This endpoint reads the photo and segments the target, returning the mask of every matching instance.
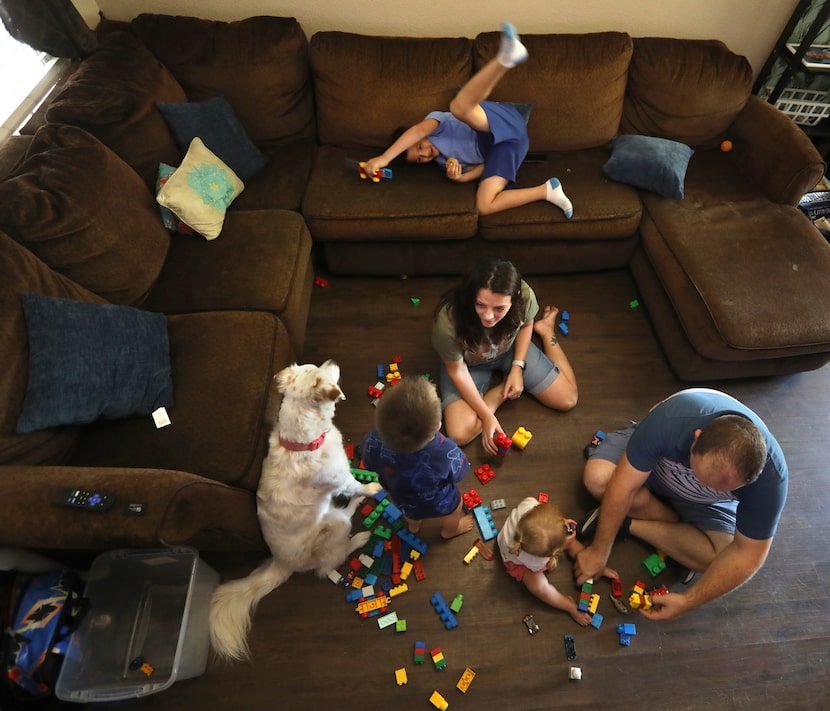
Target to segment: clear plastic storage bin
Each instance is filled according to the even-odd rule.
[[[155,550],[121,550],[105,553],[96,558],[89,573],[85,594],[91,606],[77,631],[72,636],[55,690],[59,699],[72,702],[98,702],[131,699],[159,692],[171,686],[175,681],[201,675],[205,670],[209,649],[209,612],[211,599],[218,582],[218,573],[201,560],[194,549],[181,547]]]

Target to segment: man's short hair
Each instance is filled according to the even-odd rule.
[[[395,386],[387,386],[377,405],[375,415],[375,426],[384,445],[397,452],[408,453],[419,451],[431,441],[441,426],[441,403],[434,385],[423,377],[402,378]]]
[[[763,469],[767,458],[767,443],[760,429],[748,418],[735,414],[727,414],[716,417],[702,430],[693,447],[693,451],[699,455],[713,453],[721,456],[737,468],[747,484],[756,480]]]

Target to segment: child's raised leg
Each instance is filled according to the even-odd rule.
[[[522,581],[530,592],[548,605],[566,612],[581,626],[590,625],[591,615],[586,612],[579,611],[574,599],[559,592],[549,581],[545,571],[532,572],[528,570],[523,576]]]
[[[461,501],[455,511],[447,516],[441,517],[442,525],[441,536],[445,539],[449,539],[467,532],[471,530],[473,526],[473,518],[471,514],[462,515],[462,504]]]
[[[489,131],[490,127],[485,113],[480,104],[487,99],[494,88],[509,69],[525,61],[528,56],[527,50],[520,41],[514,27],[509,23],[504,23],[500,48],[497,57],[491,60],[470,79],[459,91],[450,104],[450,111],[457,118],[478,131]]]

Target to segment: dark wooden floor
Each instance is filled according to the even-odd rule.
[[[427,578],[393,601],[392,609],[409,625],[405,633],[379,629],[374,619],[362,620],[344,600],[344,591],[328,580],[300,574],[265,599],[257,611],[251,636],[252,662],[232,666],[211,661],[205,674],[138,703],[155,709],[427,709],[432,691],[439,690],[453,709],[647,708],[652,709],[827,709],[830,692],[830,485],[826,449],[830,427],[830,367],[820,371],[768,380],[710,383],[743,400],[764,418],[783,446],[791,471],[790,497],[766,567],[744,587],[672,623],[654,623],[635,613],[623,617],[609,604],[607,580],[597,584],[605,621],[600,629],[580,628],[565,614],[545,607],[503,572],[499,564],[478,558],[468,567],[462,561],[476,534],[442,543],[433,524],[426,523],[421,535],[431,545],[424,558]],[[519,424],[531,430],[533,438],[525,452],[512,451],[497,467],[497,477],[482,488],[472,474],[461,486],[478,488],[486,502],[504,497],[510,505],[545,490],[566,514],[579,519],[592,505],[581,485],[582,448],[596,430],[618,428],[682,386],[670,372],[643,309],[628,306],[637,295],[627,271],[530,279],[541,301],[571,311],[571,332],[564,345],[579,379],[580,405],[567,415],[547,411],[527,395],[500,410],[500,421],[510,435]],[[327,289],[315,289],[305,361],[338,360],[347,400],[340,405],[336,422],[346,439],[359,444],[374,415],[365,392],[375,381],[376,365],[401,355],[404,377],[437,372],[438,363],[430,344],[431,310],[448,281],[440,279],[331,279]],[[652,582],[640,562],[653,551],[633,540],[616,546],[611,562],[621,573],[626,591],[638,577]],[[459,592],[466,597],[456,630],[446,631],[428,601],[437,590],[449,601]],[[256,557],[204,556],[226,578],[244,576],[258,562]],[[443,650],[447,669],[413,665],[412,648],[416,639]],[[562,639],[565,633],[574,635],[582,681],[569,681]],[[638,631],[629,648],[620,645],[615,629],[620,621],[635,622]],[[562,590],[575,591],[568,561],[551,577]],[[466,695],[454,688],[466,666],[477,675]],[[477,441],[465,449],[475,468],[487,460]],[[542,630],[531,638],[521,620],[530,611]],[[677,572],[670,568],[655,580],[677,588]],[[393,671],[405,666],[410,683],[398,688]],[[510,509],[493,512],[499,526]]]

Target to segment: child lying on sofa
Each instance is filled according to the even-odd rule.
[[[573,208],[558,179],[554,177],[535,187],[506,190],[514,184],[517,172],[528,151],[529,141],[525,119],[513,104],[485,100],[509,69],[527,61],[528,53],[511,23],[504,23],[498,56],[491,60],[462,87],[451,102],[449,112],[432,111],[425,119],[404,131],[384,153],[367,161],[363,167],[367,174],[374,175],[404,152],[408,162],[427,163],[434,160],[445,167],[447,177],[454,182],[480,180],[477,191],[477,208],[480,214],[491,214],[544,199],[560,208],[569,220],[573,214]]]

